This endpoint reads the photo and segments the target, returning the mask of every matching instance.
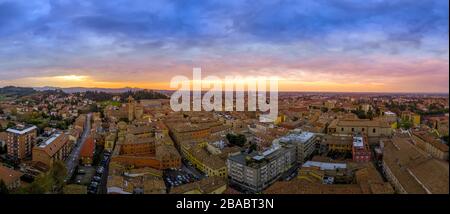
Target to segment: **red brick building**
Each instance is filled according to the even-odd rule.
[[[368,140],[366,136],[357,135],[353,137],[353,142],[352,151],[353,161],[356,162],[369,162],[371,159],[371,152],[368,144]]]
[[[83,165],[91,165],[93,161],[93,159],[95,148],[95,143],[92,137],[90,136],[89,136],[86,141],[81,150],[80,157]]]

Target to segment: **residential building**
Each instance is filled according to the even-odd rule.
[[[81,149],[80,156],[81,160],[83,165],[91,165],[93,162],[93,158],[95,150],[95,143],[92,137],[90,136],[89,136]]]
[[[354,176],[355,183],[339,184],[333,184],[320,182],[310,181],[307,179],[294,179],[290,181],[278,181],[272,185],[263,192],[265,194],[393,194],[394,190],[388,182],[385,182],[372,164],[367,164],[367,165],[355,171]]]
[[[274,143],[273,147],[261,153],[254,151],[250,153],[244,152],[232,155],[230,155],[227,161],[229,184],[237,187],[247,192],[256,193],[262,191],[280,178],[283,174],[296,168],[297,164],[296,146],[289,143]]]
[[[320,146],[325,148],[323,149],[327,151],[346,152],[352,152],[353,144],[353,137],[349,136],[341,136],[329,135],[325,135],[322,139],[320,144],[322,145]]]
[[[170,194],[222,194],[227,188],[227,183],[225,178],[219,177],[209,177],[192,183],[185,184],[180,186],[174,187],[170,190]]]
[[[65,160],[70,153],[72,146],[68,135],[62,133],[58,133],[53,135],[45,141],[38,145],[33,148],[32,156],[32,160],[36,162],[41,162],[50,167],[52,166],[54,161],[61,160],[61,161]]]
[[[299,163],[303,163],[314,151],[318,142],[318,138],[317,137],[314,133],[308,132],[292,132],[292,133],[282,137],[278,139],[279,142],[288,143],[295,145],[296,149],[297,161]]]
[[[19,161],[25,158],[30,157],[32,153],[32,149],[36,141],[37,133],[37,127],[32,125],[17,125],[16,127],[10,128],[6,130],[8,134],[7,141],[7,155],[14,160]]]
[[[227,170],[226,166],[225,161],[221,159],[219,155],[211,154],[207,149],[208,143],[200,140],[200,142],[196,141],[189,141],[181,142],[180,148],[182,156],[188,160],[191,164],[204,173],[211,177],[215,176],[222,177],[227,177]]]
[[[369,162],[371,159],[371,153],[368,142],[367,137],[362,135],[356,135],[353,137],[352,152],[353,161],[356,162],[360,163],[361,162]]]

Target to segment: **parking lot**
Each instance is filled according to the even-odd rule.
[[[94,173],[95,173],[90,182],[88,186],[88,194],[92,194],[103,193],[105,192],[106,180],[108,174],[107,170],[109,162],[110,154],[108,153],[103,153],[101,160],[99,164],[96,168]]]
[[[77,184],[84,185],[88,185],[95,174],[95,168],[91,166],[79,166],[77,170],[76,169],[76,173],[74,181]]]
[[[164,171],[163,175],[165,183],[168,188],[170,188],[197,181],[200,179],[198,176],[192,174],[181,169],[171,169],[167,170],[164,170]]]

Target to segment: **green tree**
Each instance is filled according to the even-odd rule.
[[[53,164],[52,168],[50,169],[49,174],[50,177],[53,182],[54,188],[59,191],[60,190],[61,190],[65,183],[65,181],[64,181],[67,175],[67,170],[64,163],[61,161],[55,161]]]
[[[256,143],[251,143],[250,147],[249,145],[249,150],[253,151],[257,150],[257,146],[258,147]]]
[[[39,180],[30,184],[26,189],[26,193],[33,194],[44,194],[50,191],[49,190],[48,188],[47,190],[47,186],[41,186],[42,183],[46,184],[45,183],[43,180]]]
[[[412,125],[411,121],[407,120],[403,120],[403,118],[400,122],[400,126],[401,128],[408,129],[412,127]]]
[[[65,185],[65,180],[67,173],[67,169],[62,161],[55,161],[49,171],[46,173],[39,175],[32,183],[18,191],[18,193],[40,194],[51,193],[60,193]]]
[[[6,129],[7,128],[11,128],[15,126],[15,123],[11,122],[8,122]]]
[[[4,181],[0,179],[0,194],[9,194],[9,191]]]
[[[247,141],[246,137],[244,137],[246,136],[241,134],[237,135],[231,134],[230,133],[226,135],[226,137],[230,144],[240,146],[240,147],[244,146]]]
[[[372,110],[369,110],[366,115],[367,118],[371,120],[373,119],[374,115]]]

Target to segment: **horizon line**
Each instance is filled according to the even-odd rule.
[[[164,89],[148,88],[132,87],[128,86],[120,87],[86,87],[79,86],[69,87],[44,86],[28,86],[10,85],[6,85],[4,86],[0,86],[2,88],[11,86],[16,87],[20,87],[37,89],[42,88],[68,89],[73,89],[77,88],[84,89],[109,89],[113,90],[128,89],[151,90],[156,91],[179,91],[176,89]],[[444,94],[448,95],[450,93],[448,92],[412,92],[414,91],[408,92],[401,92],[391,91],[387,92],[375,91],[298,91],[282,90],[278,90],[278,92],[289,93],[300,93],[298,92],[305,93],[368,93],[375,94],[373,93],[384,94]],[[204,91],[209,91],[207,90],[201,90]]]

